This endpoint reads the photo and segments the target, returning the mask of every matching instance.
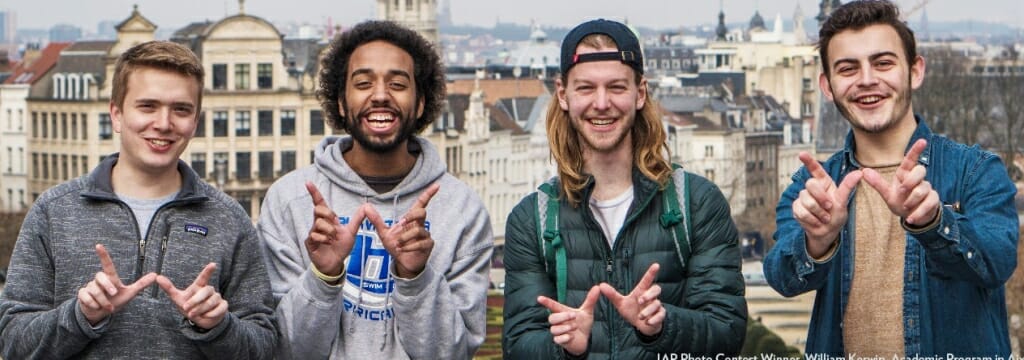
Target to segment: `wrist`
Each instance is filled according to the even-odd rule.
[[[315,264],[311,263],[310,268],[313,273],[317,278],[326,283],[333,286],[339,284],[345,273],[343,268],[337,275],[329,275],[325,274],[319,270]]]
[[[185,320],[192,330],[202,334],[207,332],[211,329],[204,328],[200,326],[189,319],[187,317]]]

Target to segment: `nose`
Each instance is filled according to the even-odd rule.
[[[169,129],[172,123],[171,119],[172,111],[167,107],[161,107],[161,109],[154,114],[154,118],[152,122],[152,128],[159,130],[165,130]]]
[[[860,72],[860,76],[858,80],[858,86],[871,86],[877,84],[878,80],[874,73],[874,69],[869,66],[865,66]]]
[[[596,92],[594,101],[593,106],[595,110],[606,110],[610,108],[610,102],[609,95],[607,89],[603,88],[599,88]]]
[[[387,83],[382,81],[375,84],[372,90],[371,97],[371,101],[377,104],[383,103],[387,103],[389,99],[389,95],[387,85]]]

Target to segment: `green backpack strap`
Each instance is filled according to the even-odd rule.
[[[567,270],[567,260],[566,250],[558,226],[559,205],[558,193],[553,180],[540,185],[538,195],[538,236],[543,254],[546,269],[550,274],[550,269],[554,268],[556,272],[557,299],[560,303],[564,303],[566,296]]]
[[[666,188],[663,192],[664,202],[666,204],[664,212],[660,218],[661,225],[666,228],[671,228],[675,239],[677,255],[684,270],[687,264],[686,259],[688,259],[691,251],[690,242],[690,233],[689,192],[686,172],[678,164],[673,164],[673,173]]]

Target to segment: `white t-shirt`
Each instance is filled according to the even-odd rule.
[[[130,207],[136,218],[141,238],[146,238],[151,221],[157,209],[176,198],[178,191],[168,196],[157,199],[138,199],[129,197],[119,194],[116,195]]]
[[[609,244],[612,249],[618,233],[623,225],[630,206],[634,198],[634,192],[631,185],[627,190],[614,198],[601,201],[591,198],[589,202],[589,205],[597,221],[601,227]]]

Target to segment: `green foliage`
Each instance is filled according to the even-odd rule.
[[[744,344],[739,355],[746,357],[750,357],[771,354],[788,357],[797,357],[801,355],[798,349],[791,346],[787,346],[783,340],[776,334],[767,328],[761,323],[752,319],[747,322],[747,332]]]

